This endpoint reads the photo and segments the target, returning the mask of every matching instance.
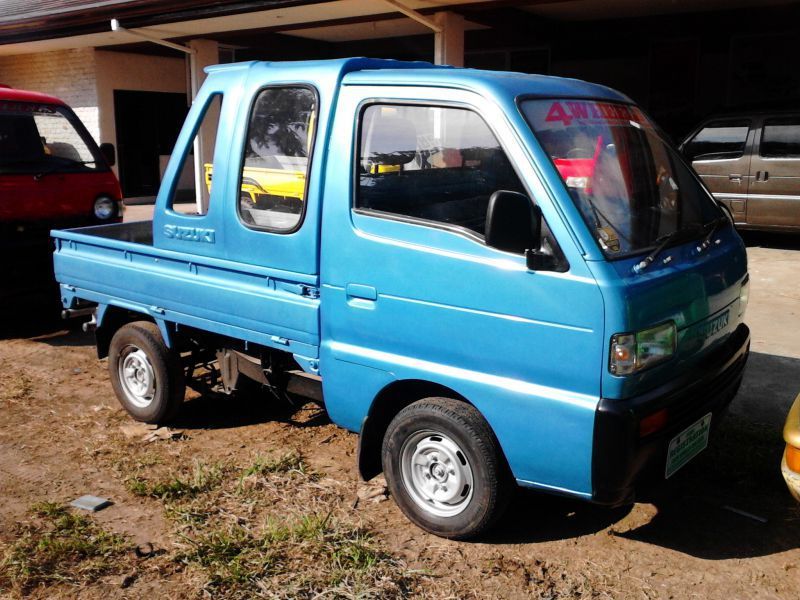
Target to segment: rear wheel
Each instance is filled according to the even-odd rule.
[[[384,473],[395,501],[408,518],[428,532],[447,538],[466,539],[480,535],[498,518],[506,506],[511,486],[506,464],[493,433],[479,412],[472,405],[446,398],[429,398],[414,403],[400,411],[388,427],[383,444],[382,454]]]
[[[178,355],[167,347],[157,326],[153,322],[140,321],[124,325],[113,336],[109,350],[109,372],[113,389],[123,407],[136,420],[151,423],[166,422],[176,415],[183,401],[185,393],[185,380]]]

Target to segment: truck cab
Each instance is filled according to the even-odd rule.
[[[252,379],[273,395],[302,391],[320,399],[334,423],[359,434],[358,468],[366,479],[383,471],[395,500],[411,521],[438,535],[459,539],[480,535],[499,516],[515,484],[613,506],[632,502],[645,482],[670,478],[702,449],[738,388],[749,349],[749,331],[743,320],[748,295],[747,254],[728,216],[649,118],[623,94],[582,81],[365,59],[293,63],[246,63],[212,68],[183,126],[157,200],[153,221],[55,232],[55,265],[64,304],[95,303],[99,356],[108,356],[111,381],[123,406],[138,420],[164,421],[180,410],[186,373],[211,356],[227,392]],[[173,210],[176,182],[210,106],[221,98],[210,200],[196,215]],[[268,169],[273,184],[282,171],[293,184],[285,188],[250,182],[257,169]]]
[[[0,243],[0,251],[10,259],[1,270],[5,283],[0,292],[0,307],[7,309],[23,305],[46,290],[54,289],[49,231],[55,227],[72,227],[121,221],[121,190],[110,164],[73,111],[64,102],[52,96],[0,86]]]

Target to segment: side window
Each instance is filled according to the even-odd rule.
[[[800,158],[800,117],[782,117],[765,119],[762,132],[759,153],[762,157],[775,158]]]
[[[244,224],[254,228],[286,233],[296,230],[301,223],[305,209],[306,181],[313,142],[317,109],[316,95],[311,89],[303,87],[276,87],[262,90],[256,99],[250,117],[245,145],[238,206],[239,217]]]
[[[489,198],[496,190],[507,190],[526,193],[509,161],[494,135],[480,116],[467,109],[421,106],[389,105],[370,105],[362,112],[360,135],[359,179],[356,207],[460,227],[483,237]]]
[[[213,166],[213,157],[222,101],[222,94],[215,94],[208,102],[197,132],[183,163],[169,207],[174,211],[182,214],[200,216],[207,213],[209,204]],[[200,177],[196,176],[194,154],[198,148],[198,140],[201,158],[200,165],[201,172]],[[195,187],[198,183],[201,187],[202,204],[203,209],[198,211],[195,193]]]
[[[750,121],[745,119],[737,119],[733,120],[721,120],[710,123],[701,130],[684,148],[684,154],[689,161],[706,160],[735,159],[739,158],[743,155],[750,126]]]

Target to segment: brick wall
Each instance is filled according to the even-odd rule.
[[[0,82],[15,88],[41,92],[56,96],[72,107],[94,138],[98,141],[100,132],[96,75],[96,65],[95,52],[93,48],[76,49],[11,56],[0,56]]]

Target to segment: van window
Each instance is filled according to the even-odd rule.
[[[482,238],[484,234],[487,208],[490,196],[497,190],[525,191],[512,166],[494,135],[480,116],[469,110],[458,108],[378,104],[369,106],[363,111],[361,122],[358,191],[356,202],[358,208],[456,226]]]
[[[738,119],[734,120],[721,120],[710,123],[694,136],[684,147],[684,154],[689,161],[704,160],[737,159],[743,155],[750,126],[750,120]]]
[[[222,101],[222,94],[214,94],[208,101],[196,135],[184,159],[170,203],[170,207],[173,211],[183,214],[195,216],[201,216],[207,213],[211,192],[211,185],[213,170],[213,159]],[[197,149],[195,142],[199,139],[202,155],[200,163],[201,177],[197,177],[195,173],[196,164],[194,158],[194,153]],[[203,209],[198,211],[195,189],[199,178],[200,183]]]
[[[268,87],[260,92],[254,104],[248,127],[240,185],[238,212],[241,221],[249,227],[284,233],[295,231],[300,226],[306,205],[306,182],[313,141],[317,110],[316,95],[309,87]]]
[[[763,127],[759,153],[762,157],[779,158],[800,158],[800,117],[782,117],[765,119]]]
[[[0,174],[29,174],[68,173],[94,171],[106,167],[99,155],[96,145],[73,112],[64,106],[22,102],[2,101],[0,105]]]

